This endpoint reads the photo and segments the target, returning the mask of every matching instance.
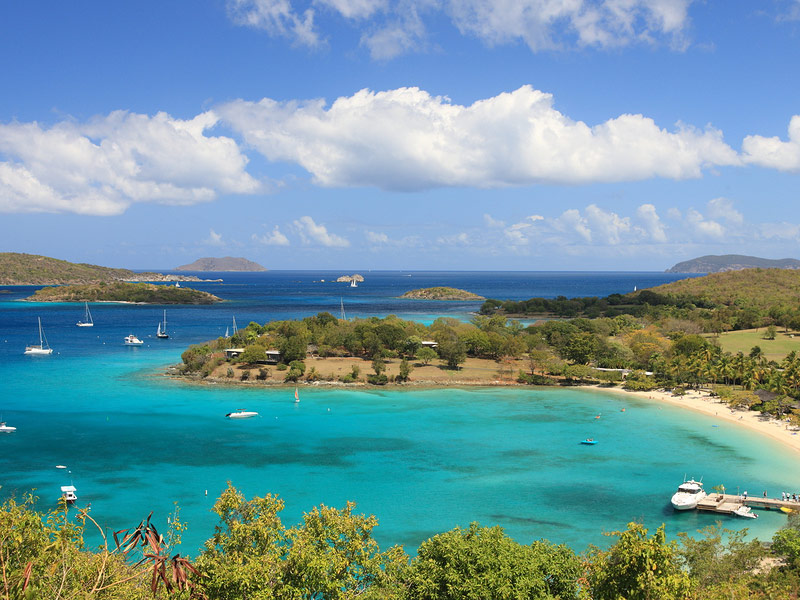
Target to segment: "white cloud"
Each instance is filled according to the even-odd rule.
[[[781,171],[794,172],[800,171],[800,115],[796,115],[791,118],[788,130],[788,142],[783,142],[777,137],[765,137],[754,135],[745,137],[742,144],[744,158],[746,162],[769,168],[773,168]]]
[[[389,241],[388,235],[384,233],[369,231],[365,231],[365,236],[368,242],[372,244],[387,244]]]
[[[343,17],[350,26],[361,32],[361,42],[375,59],[386,59],[427,47],[425,17],[435,23],[448,17],[461,34],[473,36],[490,45],[524,42],[533,52],[577,47],[615,48],[637,43],[646,44],[666,43],[678,50],[687,46],[686,32],[690,22],[688,11],[694,0],[495,0],[404,0],[400,2],[376,0],[228,0],[228,14],[234,23],[263,30],[270,36],[290,39],[296,44],[315,48],[322,42],[317,28],[333,31],[342,26],[337,17]]]
[[[328,232],[326,227],[321,224],[316,224],[311,216],[303,216],[293,222],[295,227],[304,243],[309,244],[317,244],[328,247],[346,247],[350,246],[350,242],[345,238]]]
[[[251,237],[252,240],[265,245],[286,246],[290,245],[289,239],[279,230],[279,226],[276,225],[270,233],[262,235],[253,234]]]
[[[446,186],[473,186],[485,188],[542,183],[574,184],[641,180],[656,177],[679,179],[700,177],[705,167],[739,164],[738,154],[723,142],[721,132],[711,129],[703,131],[681,126],[674,132],[666,131],[644,116],[625,114],[595,126],[572,120],[553,108],[553,96],[527,86],[464,107],[414,87],[378,92],[362,90],[349,97],[340,97],[328,107],[323,100],[304,102],[278,102],[266,98],[258,102],[234,101],[218,107],[219,114],[250,144],[270,160],[295,162],[311,173],[318,184],[331,187],[374,186],[382,189],[411,191]]]
[[[469,245],[471,240],[469,236],[465,231],[460,233],[446,236],[441,236],[437,239],[437,243],[441,245],[454,246],[460,246]]]
[[[222,235],[217,233],[212,228],[209,232],[209,236],[206,241],[206,244],[216,246],[224,246],[225,244],[222,239]]]
[[[562,213],[562,215],[552,221],[552,225],[556,231],[571,233],[576,233],[587,243],[592,243],[592,232],[588,225],[587,220],[582,216],[578,210],[574,209],[568,209]]]
[[[707,238],[721,239],[725,234],[725,228],[719,223],[715,221],[705,219],[703,215],[693,208],[687,211],[686,221],[695,234],[702,236],[702,238],[694,240],[699,243],[707,241]]]
[[[501,228],[505,226],[505,222],[501,220],[496,220],[487,213],[482,216],[487,227],[492,228]]]
[[[626,217],[620,217],[617,213],[605,211],[593,204],[587,207],[585,211],[585,221],[592,232],[597,233],[600,239],[605,243],[611,245],[616,245],[620,243],[621,236],[631,230],[630,218]]]
[[[46,129],[35,122],[0,124],[0,212],[71,212],[96,215],[120,214],[131,204],[137,202],[159,202],[169,204],[192,204],[214,200],[219,193],[254,193],[263,187],[245,171],[248,160],[240,151],[235,141],[229,138],[207,136],[205,132],[218,122],[214,112],[203,113],[190,120],[177,120],[162,112],[152,116],[117,111],[84,123],[65,121]]]
[[[644,235],[651,241],[659,243],[666,242],[667,238],[666,233],[659,216],[654,205],[650,204],[643,204],[637,208],[637,214],[638,221],[642,224]]]
[[[735,225],[740,225],[744,223],[744,218],[742,214],[733,207],[732,201],[726,198],[720,197],[709,201],[707,205],[708,216],[713,219],[718,220],[722,220]]]
[[[295,11],[290,0],[228,0],[227,4],[229,17],[235,24],[263,30],[272,36],[289,38],[296,44],[311,47],[320,45],[320,38],[314,27],[314,10],[309,8],[301,14]]]

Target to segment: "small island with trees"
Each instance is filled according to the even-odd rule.
[[[453,301],[461,301],[484,300],[484,297],[468,291],[456,288],[439,286],[441,287],[420,288],[406,292],[399,298],[408,299],[436,300]]]
[[[39,302],[123,302],[149,304],[172,304],[205,305],[221,302],[221,298],[206,292],[184,287],[179,287],[146,283],[117,282],[48,287],[37,290],[34,294],[24,300]]]
[[[176,267],[176,271],[223,272],[263,272],[268,270],[262,265],[241,257],[223,257],[219,258],[211,257],[205,257],[188,264]]]

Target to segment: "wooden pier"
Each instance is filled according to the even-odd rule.
[[[698,503],[697,510],[725,514],[732,514],[739,508],[743,506],[768,510],[779,510],[785,507],[796,511],[800,511],[800,502],[788,501],[777,499],[754,496],[748,496],[725,494],[712,493]]]

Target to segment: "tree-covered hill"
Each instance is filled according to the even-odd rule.
[[[750,256],[729,254],[730,255],[708,255],[681,262],[665,271],[671,273],[713,273],[746,269],[761,268],[800,269],[800,260],[792,259],[768,259]]]
[[[406,299],[443,300],[483,300],[484,297],[469,291],[456,288],[439,286],[440,287],[422,288],[413,290],[406,292],[400,297]]]
[[[41,302],[127,302],[157,304],[212,304],[223,300],[209,293],[184,287],[180,288],[172,286],[143,283],[118,282],[50,287],[39,289],[26,300]]]
[[[675,298],[702,300],[705,305],[748,307],[765,313],[777,306],[797,306],[800,302],[800,272],[795,270],[779,269],[749,269],[745,270],[715,273],[702,277],[681,280],[632,294],[635,297],[650,293]]]

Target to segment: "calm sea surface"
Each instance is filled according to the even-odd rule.
[[[800,491],[800,468],[795,457],[775,443],[715,419],[618,395],[547,388],[402,390],[300,388],[301,404],[293,404],[293,390],[193,386],[162,377],[164,366],[179,362],[181,352],[190,344],[221,336],[235,315],[238,324],[302,317],[326,310],[338,316],[343,304],[348,318],[391,314],[427,322],[441,315],[467,319],[481,304],[405,301],[395,298],[408,289],[450,284],[494,299],[602,295],[656,285],[683,277],[665,273],[517,273],[369,272],[358,289],[330,282],[343,272],[301,272],[221,275],[223,283],[190,284],[228,300],[211,307],[166,307],[170,340],[156,340],[155,331],[164,306],[91,304],[95,328],[77,328],[84,309],[78,304],[35,304],[17,301],[37,288],[8,287],[0,297],[0,417],[19,430],[0,437],[0,497],[36,489],[42,507],[52,507],[70,475],[54,466],[67,465],[82,505],[91,504],[93,517],[110,528],[131,527],[152,510],[162,526],[177,501],[189,530],[184,536],[184,552],[193,553],[210,534],[217,519],[208,511],[228,480],[249,496],[277,493],[286,501],[283,522],[289,526],[318,503],[337,506],[354,499],[362,512],[377,514],[381,524],[375,534],[383,547],[401,542],[411,551],[430,535],[473,522],[500,526],[524,544],[543,537],[582,550],[588,544],[608,545],[603,532],[625,527],[627,521],[640,520],[652,528],[666,522],[670,536],[714,523],[713,516],[673,513],[668,499],[685,475],[752,494]],[[727,528],[745,527],[766,538],[786,520],[780,513],[761,512],[756,522],[725,519]],[[38,340],[36,319],[40,316],[54,354],[46,357],[23,356],[24,345]],[[223,416],[239,407],[258,411],[261,417],[237,422]],[[141,348],[123,347],[122,338],[132,332],[146,342]],[[600,440],[596,447],[578,444],[586,436]]]

